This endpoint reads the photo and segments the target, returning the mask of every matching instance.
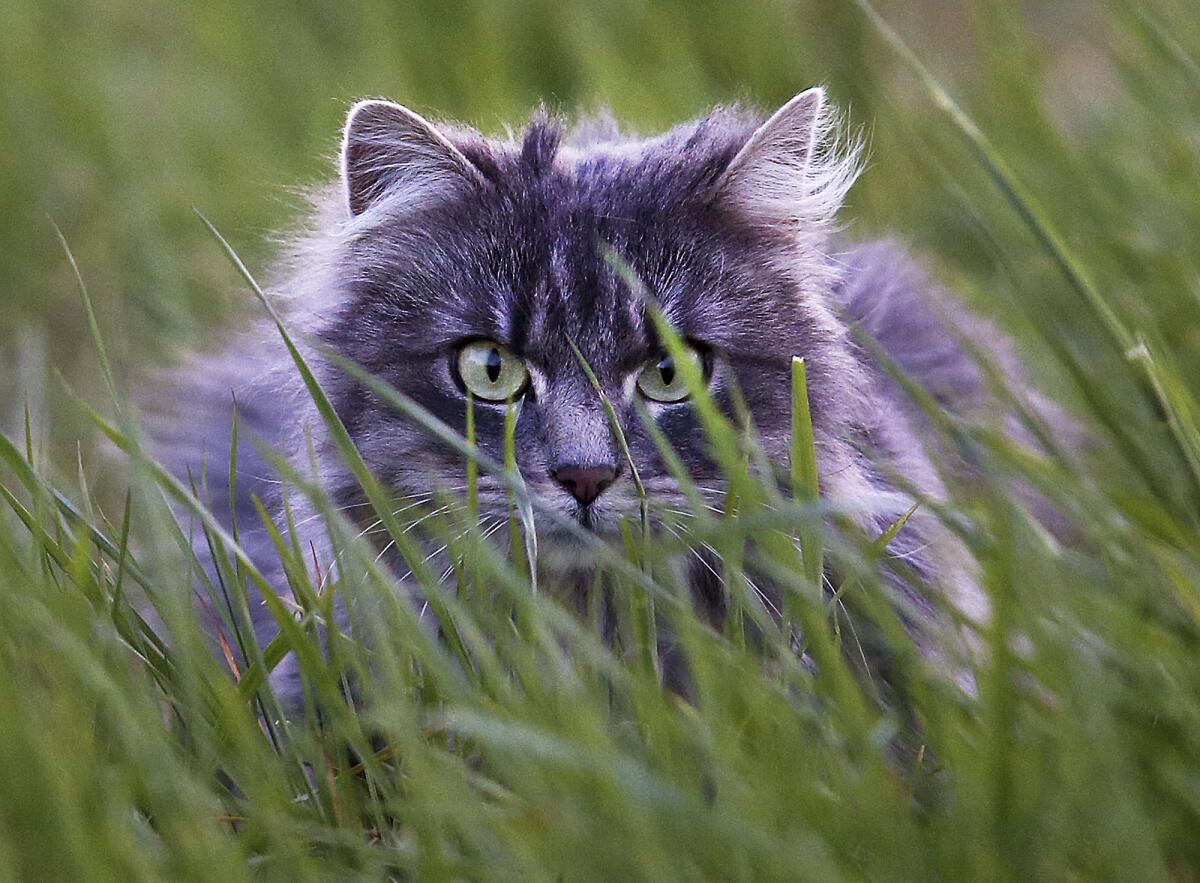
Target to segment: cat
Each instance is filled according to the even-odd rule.
[[[393,386],[461,434],[471,392],[478,448],[496,460],[503,459],[506,400],[520,402],[515,429],[515,460],[529,490],[584,529],[612,538],[621,518],[637,519],[639,502],[634,483],[600,396],[580,365],[575,344],[613,408],[646,492],[658,506],[683,510],[688,505],[634,409],[643,404],[696,481],[718,504],[724,479],[710,455],[679,366],[668,357],[647,312],[647,299],[630,285],[610,255],[627,265],[679,337],[718,405],[729,412],[734,388],[743,396],[761,446],[773,463],[787,465],[790,434],[792,356],[805,358],[821,491],[877,536],[909,510],[913,497],[942,498],[924,418],[850,330],[861,326],[895,364],[951,411],[974,413],[988,406],[980,371],[942,320],[952,314],[984,349],[1003,353],[1006,345],[988,326],[957,311],[901,247],[887,242],[848,244],[835,226],[839,210],[860,169],[860,150],[845,138],[821,88],[801,92],[768,118],[741,107],[724,107],[653,137],[630,137],[604,118],[572,128],[540,111],[517,137],[491,138],[460,124],[435,124],[399,104],[373,99],[353,105],[345,125],[337,183],[318,192],[309,230],[293,240],[272,288],[299,330]],[[233,392],[243,431],[303,454],[310,431],[322,485],[335,504],[348,510],[364,501],[356,480],[338,457],[294,372],[264,347],[244,346],[201,371],[178,397],[188,414],[167,447],[180,475],[226,457]],[[330,400],[371,471],[397,495],[428,500],[431,487],[462,488],[463,459],[322,357],[319,347],[309,353]],[[983,620],[987,605],[938,520],[919,508],[888,549],[969,618]],[[271,496],[270,467],[243,441],[235,506],[246,547],[272,579],[283,581],[273,549],[257,522],[250,495]],[[594,561],[570,533],[539,525],[537,571],[543,581],[585,585]],[[508,508],[507,489],[485,473],[478,479],[481,519],[502,519]],[[691,573],[697,596],[719,607],[720,587],[698,562]],[[893,583],[910,607],[934,617],[935,603],[899,579]],[[215,502],[230,492],[220,469],[208,469],[208,493]],[[255,616],[265,638],[274,628],[261,610]]]

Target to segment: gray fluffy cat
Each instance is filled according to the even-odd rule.
[[[519,136],[494,140],[464,126],[432,124],[404,107],[384,101],[362,101],[351,110],[345,129],[339,185],[319,194],[310,233],[298,238],[274,287],[309,334],[406,394],[456,430],[464,430],[467,390],[475,396],[478,445],[501,460],[505,398],[520,399],[516,459],[529,489],[590,530],[612,536],[621,517],[637,519],[638,498],[599,399],[567,341],[575,340],[617,413],[644,484],[657,505],[687,506],[633,408],[641,400],[697,481],[717,494],[723,486],[677,369],[657,338],[644,305],[604,258],[603,246],[624,258],[690,349],[717,402],[728,410],[733,384],[742,392],[769,457],[786,466],[789,440],[791,358],[806,358],[822,491],[877,535],[912,504],[887,477],[894,472],[931,499],[941,494],[915,409],[850,335],[847,322],[859,322],[899,366],[948,408],[962,412],[984,406],[979,372],[939,320],[948,306],[902,251],[888,244],[847,245],[833,234],[833,220],[858,170],[856,150],[838,148],[822,90],[811,88],[765,120],[745,110],[724,108],[652,138],[625,138],[610,123],[590,123],[573,131],[540,113]],[[231,389],[237,394],[242,423],[269,441],[286,444],[306,425],[315,432],[324,488],[341,507],[362,502],[357,485],[330,449],[290,370],[274,370],[269,356],[223,360],[185,400],[187,445],[174,447],[180,471],[197,468],[202,448],[218,463],[227,452]],[[462,487],[463,461],[334,367],[322,366],[321,381],[368,465],[398,495],[426,498],[433,486]],[[917,513],[889,550],[944,590],[969,617],[985,611],[931,517]],[[539,528],[539,572],[545,581],[585,585],[590,563],[572,537]],[[247,446],[237,500],[244,541],[269,571],[275,554],[255,531],[249,495],[269,496],[268,469]],[[482,517],[504,516],[508,501],[501,485],[484,475],[479,492]],[[719,605],[719,593],[696,564],[696,594]],[[220,470],[209,470],[214,511],[224,512]],[[965,319],[988,347],[995,335]],[[930,610],[927,598],[907,600]]]

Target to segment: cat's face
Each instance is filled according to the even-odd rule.
[[[644,302],[605,258],[609,249],[627,263],[689,350],[716,401],[729,413],[731,390],[740,389],[768,452],[783,458],[790,418],[789,365],[793,354],[808,358],[816,421],[836,420],[836,382],[847,346],[824,304],[833,270],[820,254],[821,229],[848,182],[848,166],[833,171],[815,155],[820,93],[804,93],[760,129],[744,115],[727,111],[650,141],[562,145],[557,124],[535,119],[520,142],[498,143],[462,131],[443,134],[403,108],[375,101],[357,107],[348,124],[344,168],[353,231],[342,254],[344,298],[321,332],[325,342],[405,393],[459,432],[465,432],[469,391],[473,399],[477,442],[493,459],[503,459],[506,397],[515,403],[515,458],[529,489],[590,529],[615,535],[620,518],[638,518],[638,495],[600,396],[581,366],[574,342],[612,406],[654,509],[683,510],[686,505],[639,413],[656,423],[712,505],[719,506],[722,485],[679,371],[659,340]],[[345,378],[331,383],[334,403],[369,465],[397,491],[424,495],[435,487],[461,491],[466,477],[462,459]],[[580,562],[568,539],[538,531],[548,566],[566,568]],[[483,517],[503,517],[508,502],[501,486],[483,475],[478,486]],[[797,187],[789,202],[779,189]]]

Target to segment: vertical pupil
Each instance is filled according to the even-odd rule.
[[[497,348],[493,347],[488,353],[485,367],[488,378],[493,384],[497,381],[501,373],[502,363],[502,358]]]
[[[672,358],[668,356],[658,363],[658,369],[660,372],[661,379],[664,385],[669,387],[672,383],[675,376],[675,369]]]

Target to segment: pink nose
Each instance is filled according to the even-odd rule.
[[[582,505],[586,506],[593,502],[616,478],[618,470],[612,465],[596,465],[584,466],[571,464],[555,467],[551,472],[555,480],[575,497]]]

